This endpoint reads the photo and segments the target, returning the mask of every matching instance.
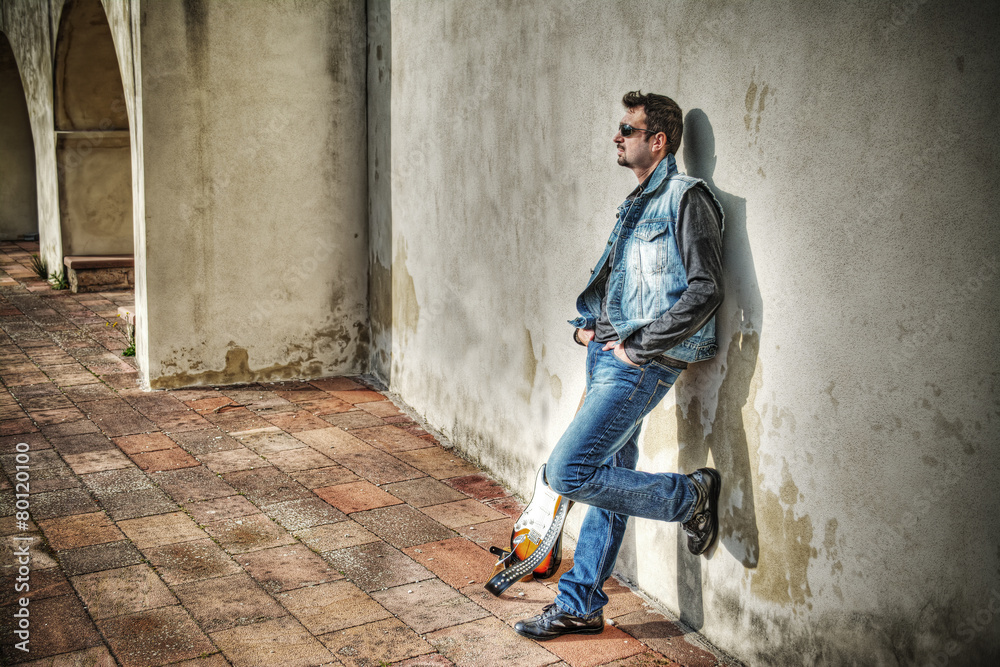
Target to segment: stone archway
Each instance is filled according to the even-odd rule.
[[[109,24],[100,0],[70,0],[64,7],[55,44],[54,105],[61,227],[64,254],[68,256],[133,255],[131,161],[128,118],[118,61]]]
[[[0,240],[15,240],[38,237],[38,214],[36,168],[34,145],[25,94],[14,53],[6,35],[0,31]]]

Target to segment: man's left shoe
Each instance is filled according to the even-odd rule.
[[[718,529],[718,501],[721,484],[721,479],[717,470],[710,468],[702,468],[687,476],[695,486],[698,494],[698,498],[691,518],[682,524],[688,535],[687,544],[689,551],[695,555],[700,555],[709,549],[717,537]]]
[[[588,619],[581,618],[562,611],[554,604],[548,604],[543,610],[541,614],[518,622],[514,629],[519,635],[540,641],[550,640],[566,634],[600,634],[604,629],[604,623],[603,613],[599,613],[594,618]]]

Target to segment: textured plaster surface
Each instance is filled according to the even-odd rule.
[[[845,3],[820,6],[690,2],[644,3],[571,2],[391,4],[392,389],[500,479],[523,492],[575,411],[583,388],[583,350],[572,344],[567,319],[613,224],[614,209],[635,184],[632,174],[614,165],[612,138],[624,91],[638,89],[672,95],[687,113],[681,168],[710,182],[726,211],[726,300],[718,314],[719,358],[688,371],[647,423],[641,468],[688,472],[708,462],[724,476],[721,543],[707,559],[689,558],[675,525],[632,522],[618,572],[719,644],[755,664],[972,664],[999,653],[991,592],[1000,590],[996,488],[998,464],[996,297],[1000,273],[996,148],[997,7],[992,3]]]
[[[316,376],[364,370],[368,365],[366,180],[365,109],[364,4],[351,2],[255,5],[234,2],[170,2],[143,3],[140,18],[142,147],[144,167],[144,267],[137,277],[144,285],[148,326],[146,348],[149,385],[162,388],[199,384]]]
[[[36,233],[38,229],[38,210],[34,147],[25,93],[14,54],[5,35],[0,33],[0,98],[4,101],[0,113],[0,239],[9,240]]]

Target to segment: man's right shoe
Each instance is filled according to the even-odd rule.
[[[605,624],[603,614],[599,613],[591,619],[586,619],[572,615],[559,609],[555,604],[550,604],[544,607],[541,614],[518,622],[513,629],[517,634],[540,641],[550,640],[566,634],[597,634],[603,632]]]
[[[721,484],[721,479],[717,470],[710,468],[702,468],[687,476],[693,483],[699,495],[691,518],[682,524],[688,535],[687,544],[689,551],[695,555],[700,555],[709,549],[716,539],[718,531],[718,501]]]

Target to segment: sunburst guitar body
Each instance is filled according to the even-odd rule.
[[[530,574],[537,579],[545,579],[554,575],[562,561],[562,530],[566,514],[572,503],[555,492],[545,483],[544,466],[537,473],[532,497],[528,505],[515,523],[512,531],[509,550],[493,546],[489,551],[499,557],[494,570],[494,575],[486,585],[487,590],[498,596],[511,585]]]

